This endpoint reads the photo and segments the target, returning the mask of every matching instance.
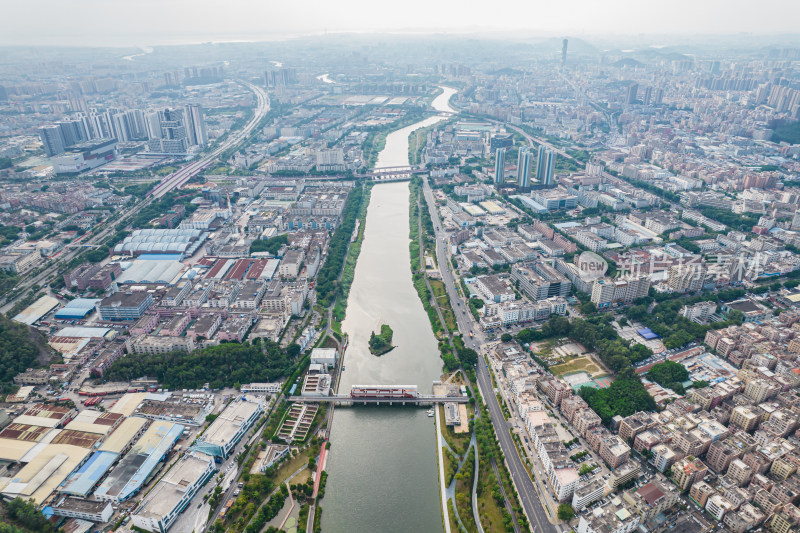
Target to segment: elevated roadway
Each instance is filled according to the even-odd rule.
[[[265,90],[248,82],[242,82],[256,94],[257,104],[254,115],[242,130],[232,134],[221,144],[200,159],[192,162],[162,179],[162,181],[151,190],[148,196],[159,198],[168,192],[184,185],[192,178],[210,166],[220,154],[244,141],[253,131],[270,109],[270,102]]]

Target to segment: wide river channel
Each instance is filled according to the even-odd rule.
[[[376,532],[436,532],[442,529],[434,419],[426,416],[426,409],[419,407],[359,407],[336,408],[330,438],[332,443],[327,468],[329,475],[322,507],[322,530],[326,533]],[[433,381],[440,378],[442,366],[437,343],[426,313],[412,284],[409,245],[409,182],[374,185],[367,213],[365,234],[350,293],[343,328],[349,339],[339,391],[344,394],[354,384],[368,385],[383,384],[417,385],[421,393],[430,394]],[[447,118],[439,115],[390,133],[375,168],[408,165],[408,135],[416,129],[429,126]],[[394,350],[380,357],[373,356],[367,348],[371,331],[378,331],[383,323],[392,326]],[[443,92],[431,103],[436,110],[453,112],[448,103],[455,90],[443,86]]]

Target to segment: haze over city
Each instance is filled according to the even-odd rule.
[[[114,0],[78,0],[72,3],[53,0],[32,0],[24,2],[5,2],[0,23],[0,44],[7,46],[35,45],[86,46],[132,46],[162,44],[183,44],[216,41],[256,41],[343,32],[378,34],[383,33],[463,33],[532,38],[565,35],[583,36],[590,35],[665,36],[696,34],[755,34],[769,36],[795,32],[800,10],[798,3],[785,0],[766,0],[755,5],[743,0],[676,1],[648,6],[633,0],[546,2],[503,0],[489,4],[451,0],[432,2],[413,0],[396,4],[383,5],[365,0],[282,2],[258,2],[250,0],[232,0],[223,4],[210,0]]]

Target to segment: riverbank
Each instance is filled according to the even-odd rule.
[[[341,322],[345,317],[347,302],[354,277],[356,265],[359,257],[366,229],[366,218],[371,196],[372,184],[366,184],[363,189],[361,201],[356,220],[356,226],[352,235],[339,280],[339,290],[333,308],[333,322],[330,328],[341,337]]]
[[[379,159],[379,155],[385,150],[388,135],[408,126],[413,125],[433,116],[433,113],[420,109],[413,109],[404,116],[391,123],[380,126],[376,126],[375,129],[369,132],[364,143],[363,154],[365,164],[367,168],[375,168]]]

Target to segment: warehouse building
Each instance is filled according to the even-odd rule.
[[[14,321],[30,325],[32,325],[36,322],[41,319],[60,304],[59,300],[49,295],[44,295],[35,301],[34,303],[27,307],[20,313],[13,317]]]
[[[49,427],[37,426],[13,422],[0,432],[0,460],[14,462],[21,462],[24,457],[40,442],[49,443],[58,431]]]
[[[116,281],[117,285],[131,285],[148,284],[171,285],[175,284],[180,278],[185,267],[180,261],[172,260],[137,260],[118,277]]]
[[[154,473],[183,433],[185,428],[181,425],[168,422],[155,421],[122,459],[113,471],[103,482],[93,494],[98,500],[124,502],[137,494]]]
[[[134,526],[156,533],[166,533],[180,514],[189,504],[200,488],[213,476],[216,469],[214,457],[195,451],[185,455],[153,488],[132,515],[132,522]]]
[[[95,310],[95,306],[101,300],[97,299],[77,298],[67,303],[67,305],[57,311],[54,315],[55,318],[61,320],[71,320],[82,319]]]
[[[123,420],[110,435],[107,436],[98,449],[100,450],[118,454],[122,454],[129,449],[138,438],[142,435],[149,424],[148,420],[144,418],[131,416]]]
[[[65,480],[78,466],[82,464],[91,453],[90,449],[69,444],[48,444],[24,467],[16,473],[12,481],[2,489],[3,496],[10,499],[19,497],[25,500],[32,499],[37,504],[43,503]]]
[[[19,424],[26,424],[52,428],[59,427],[66,423],[76,411],[68,408],[42,404],[36,404],[27,409],[23,414],[15,418],[13,422]]]
[[[208,237],[208,233],[197,229],[144,229],[135,231],[114,247],[114,253],[120,255],[138,256],[144,254],[178,254],[181,260],[186,257],[191,257],[199,248]]]
[[[110,468],[119,457],[116,453],[101,451],[96,451],[79,469],[68,477],[66,482],[60,491],[65,494],[85,498]]]
[[[234,400],[227,406],[194,444],[192,448],[220,459],[226,459],[235,446],[252,426],[264,410],[264,397],[243,396]]]
[[[124,418],[122,414],[91,409],[87,409],[82,411],[70,422],[65,427],[65,429],[103,435],[108,433],[121,423]]]

